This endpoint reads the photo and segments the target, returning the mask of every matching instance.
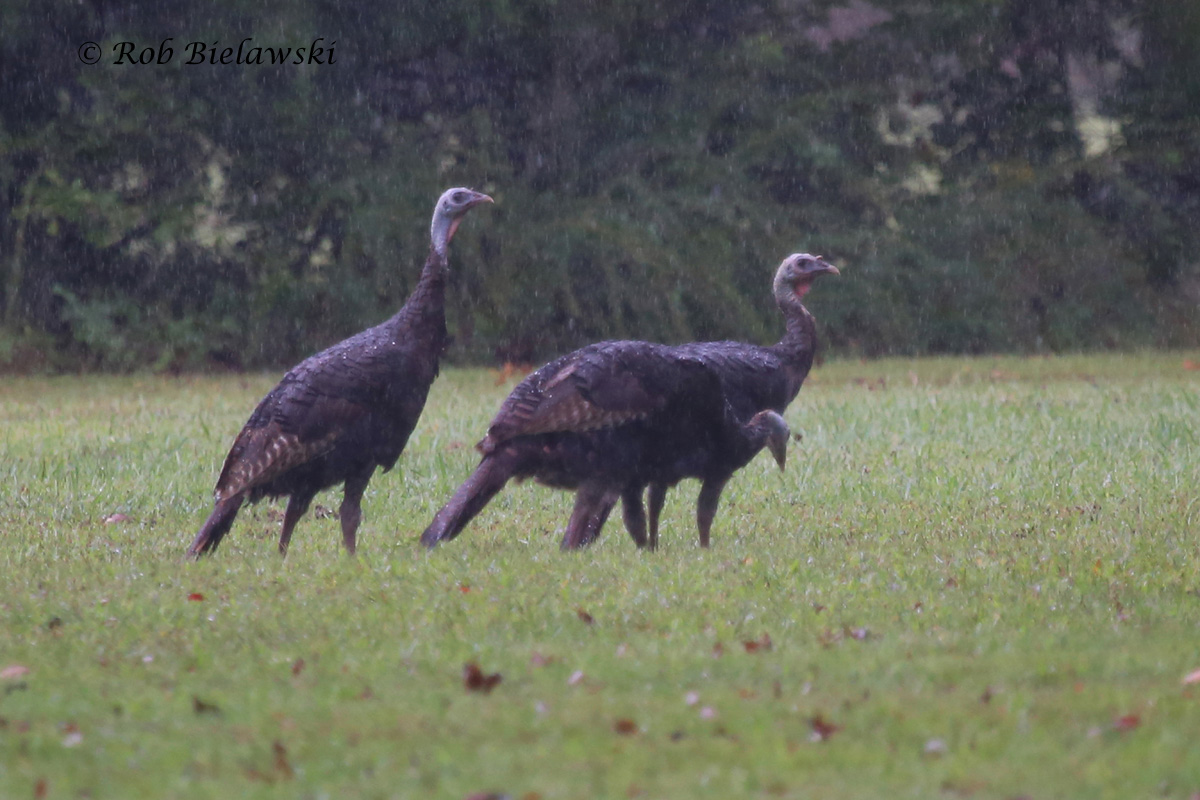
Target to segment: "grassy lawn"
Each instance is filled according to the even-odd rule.
[[[245,511],[215,557],[190,565],[179,558],[210,508],[210,488],[233,436],[277,376],[2,379],[0,409],[0,798],[463,797],[482,791],[523,798],[1191,797],[1200,790],[1200,684],[1184,681],[1200,664],[1200,395],[1199,354],[1170,353],[1068,358],[833,362],[816,369],[786,418],[798,434],[784,474],[763,453],[729,484],[708,553],[696,546],[693,481],[670,495],[659,552],[637,552],[614,515],[597,547],[565,555],[556,549],[571,497],[532,485],[510,486],[458,539],[427,555],[415,538],[476,460],[472,446],[509,387],[487,371],[448,370],[435,386],[422,421],[395,471],[375,478],[365,498],[358,559],[343,557],[337,520],[318,512],[300,522],[286,563],[274,553],[280,509],[265,503]],[[502,678],[490,692],[467,690],[467,663]],[[316,502],[335,509],[341,496],[327,492]]]

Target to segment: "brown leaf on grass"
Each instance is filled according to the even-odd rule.
[[[33,793],[34,800],[42,800],[47,797],[48,787],[47,781],[43,778],[39,778],[35,783]]]
[[[714,643],[712,650],[712,656],[715,658],[720,658],[724,653],[724,647],[722,643],[718,641],[719,642]]]
[[[818,635],[818,641],[821,646],[827,649],[841,641],[842,637],[842,633],[829,628],[824,628]]]
[[[773,643],[769,634],[764,632],[759,639],[743,641],[743,647],[747,653],[753,653],[769,651],[773,648]]]
[[[946,579],[944,583],[945,588],[957,588],[959,584],[956,578],[952,577]]]
[[[193,592],[188,595],[187,600],[191,602],[202,602],[205,598],[204,594],[199,592]]]
[[[276,771],[285,779],[291,779],[294,775],[294,770],[287,757],[287,752],[285,747],[281,741],[275,740],[272,745],[274,757],[273,765]]]
[[[302,658],[298,658],[291,664],[291,672],[293,676],[299,676],[306,666],[306,661]]]
[[[583,608],[577,608],[576,612],[579,619],[588,625],[592,625],[595,621],[594,617]]]
[[[638,733],[639,729],[635,721],[629,718],[618,718],[613,725],[613,729],[617,734],[625,736],[630,736]]]
[[[0,679],[7,680],[11,680],[23,677],[30,673],[30,668],[23,665],[13,664],[0,669]]]
[[[486,676],[475,662],[469,662],[463,665],[463,685],[469,691],[481,692],[485,694],[489,693],[502,681],[502,675],[498,672]]]
[[[1136,714],[1126,714],[1114,719],[1112,725],[1113,729],[1119,732],[1127,732],[1136,729],[1141,723],[1140,716]]]
[[[324,519],[328,518],[339,519],[340,515],[338,511],[325,506],[319,503],[313,505],[313,518],[318,519]]]
[[[210,714],[219,715],[221,711],[220,707],[214,703],[210,703],[194,695],[192,699],[193,701],[193,710],[195,714]]]
[[[825,741],[829,739],[837,732],[841,730],[841,726],[837,725],[825,718],[822,714],[818,713],[809,720],[811,731],[810,740],[816,742]]]
[[[1200,683],[1200,669],[1198,669],[1185,676],[1182,680],[1182,685],[1190,685]]]

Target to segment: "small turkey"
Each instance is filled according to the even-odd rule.
[[[779,342],[768,347],[733,341],[701,342],[680,345],[675,349],[682,355],[696,359],[718,374],[724,396],[737,419],[752,419],[769,410],[781,415],[797,395],[812,366],[817,344],[815,320],[802,302],[816,279],[823,275],[839,275],[838,269],[818,256],[798,252],[785,258],[777,269],[773,282],[773,296],[785,320],[785,334]],[[657,544],[658,524],[667,489],[685,477],[701,478],[702,484],[697,504],[697,522],[701,546],[708,547],[711,527],[725,482],[744,463],[734,459],[723,465],[717,453],[703,469],[665,471],[660,478],[650,482],[648,491],[649,529],[647,544],[652,548]]]
[[[781,463],[789,431],[780,416],[769,411],[746,422],[736,418],[723,393],[719,376],[700,360],[676,348],[639,341],[614,341],[592,344],[550,362],[523,380],[503,403],[478,447],[484,458],[439,512],[421,537],[428,548],[456,537],[510,479],[533,478],[544,485],[576,491],[575,505],[562,540],[562,549],[575,549],[595,541],[618,497],[623,500],[625,525],[638,545],[646,544],[645,517],[640,495],[649,482],[678,480],[677,475],[705,472],[713,464],[745,463],[766,445]]]
[[[453,188],[440,195],[432,217],[430,250],[415,289],[401,310],[388,320],[312,356],[291,369],[261,401],[233,443],[215,487],[215,507],[186,552],[191,558],[214,551],[229,530],[243,502],[255,502],[263,497],[288,497],[278,548],[285,555],[295,526],[318,491],[344,483],[340,520],[345,551],[355,553],[361,498],[376,468],[392,469],[404,448],[421,414],[447,340],[443,299],[448,268],[447,248],[465,214],[479,204],[493,202],[487,195],[465,188]]]

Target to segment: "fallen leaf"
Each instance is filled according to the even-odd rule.
[[[304,670],[306,663],[303,658],[298,658],[291,664],[291,672],[293,676],[298,676]]]
[[[0,679],[9,680],[20,678],[30,673],[30,668],[17,664],[7,666],[0,670]]]
[[[197,602],[204,601],[205,597],[202,593],[198,592],[193,592],[188,595],[187,600],[193,602]]]
[[[808,720],[811,728],[810,740],[815,742],[826,741],[842,728],[827,719],[819,713]]]
[[[219,715],[221,711],[218,705],[203,700],[197,696],[193,696],[193,709],[195,714],[215,714]]]
[[[638,726],[632,719],[626,718],[619,718],[614,722],[613,727],[614,731],[620,735],[629,736],[638,733]]]
[[[279,740],[275,740],[272,746],[274,757],[274,766],[277,772],[286,779],[290,779],[294,776],[294,772],[293,768],[288,760],[286,748]]]
[[[1197,683],[1200,683],[1200,669],[1197,669],[1184,677],[1182,681],[1183,685],[1189,685]]]
[[[841,632],[835,631],[829,628],[824,628],[818,635],[818,641],[823,647],[828,648],[841,641],[842,637]]]
[[[463,665],[463,679],[464,687],[469,691],[481,692],[485,694],[489,693],[502,681],[502,676],[499,672],[489,675],[485,675],[477,664],[469,662]]]
[[[1112,724],[1113,729],[1119,732],[1127,732],[1136,729],[1141,723],[1139,714],[1128,714],[1115,718]]]
[[[465,594],[471,591],[470,585],[466,584],[461,584],[457,587],[460,592]]]
[[[591,625],[595,622],[594,618],[592,615],[582,608],[578,608],[576,612],[579,619],[586,624]]]
[[[724,647],[721,642],[717,642],[713,645],[712,652],[712,656],[715,658],[720,658],[724,653]]]
[[[761,651],[768,651],[772,649],[773,643],[769,634],[763,633],[759,639],[743,641],[744,650],[748,653],[755,653]]]
[[[956,578],[950,576],[944,583],[945,588],[957,588],[959,584]]]
[[[43,800],[47,795],[48,786],[47,781],[43,778],[39,778],[35,784],[33,794],[34,800]]]

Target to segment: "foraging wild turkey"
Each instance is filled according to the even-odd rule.
[[[576,503],[560,546],[570,550],[593,542],[618,498],[623,500],[626,527],[638,545],[646,544],[645,517],[641,497],[645,485],[656,480],[672,483],[684,475],[721,473],[723,482],[766,444],[781,462],[788,432],[781,418],[771,411],[744,424],[735,417],[723,394],[719,377],[698,359],[667,346],[630,340],[596,343],[552,361],[523,380],[505,400],[478,447],[483,460],[440,511],[420,538],[428,548],[455,537],[511,478],[533,478],[548,486],[576,490]]]
[[[229,530],[243,502],[269,497],[289,496],[279,540],[279,553],[286,554],[293,529],[318,491],[344,482],[340,519],[345,549],[353,555],[361,516],[360,500],[377,465],[387,471],[396,463],[420,415],[447,339],[443,300],[448,267],[447,248],[465,213],[491,197],[462,187],[441,194],[432,217],[430,250],[415,290],[398,314],[295,365],[259,404],[231,447],[215,488],[215,507],[187,551],[192,558],[214,550]]]
[[[815,321],[802,302],[817,277],[827,274],[838,275],[839,270],[819,257],[797,252],[783,260],[774,277],[773,294],[786,322],[786,333],[777,344],[766,347],[731,341],[690,343],[674,348],[682,354],[697,359],[714,370],[720,379],[724,394],[737,419],[751,418],[767,410],[781,414],[796,396],[811,367],[816,349]],[[703,483],[697,503],[697,522],[701,546],[708,547],[710,529],[724,484],[743,463],[731,464],[726,475],[713,464],[708,474],[683,473],[650,482],[648,495],[649,521],[649,547],[655,547],[657,540],[658,523],[667,488],[685,477],[700,477]]]

